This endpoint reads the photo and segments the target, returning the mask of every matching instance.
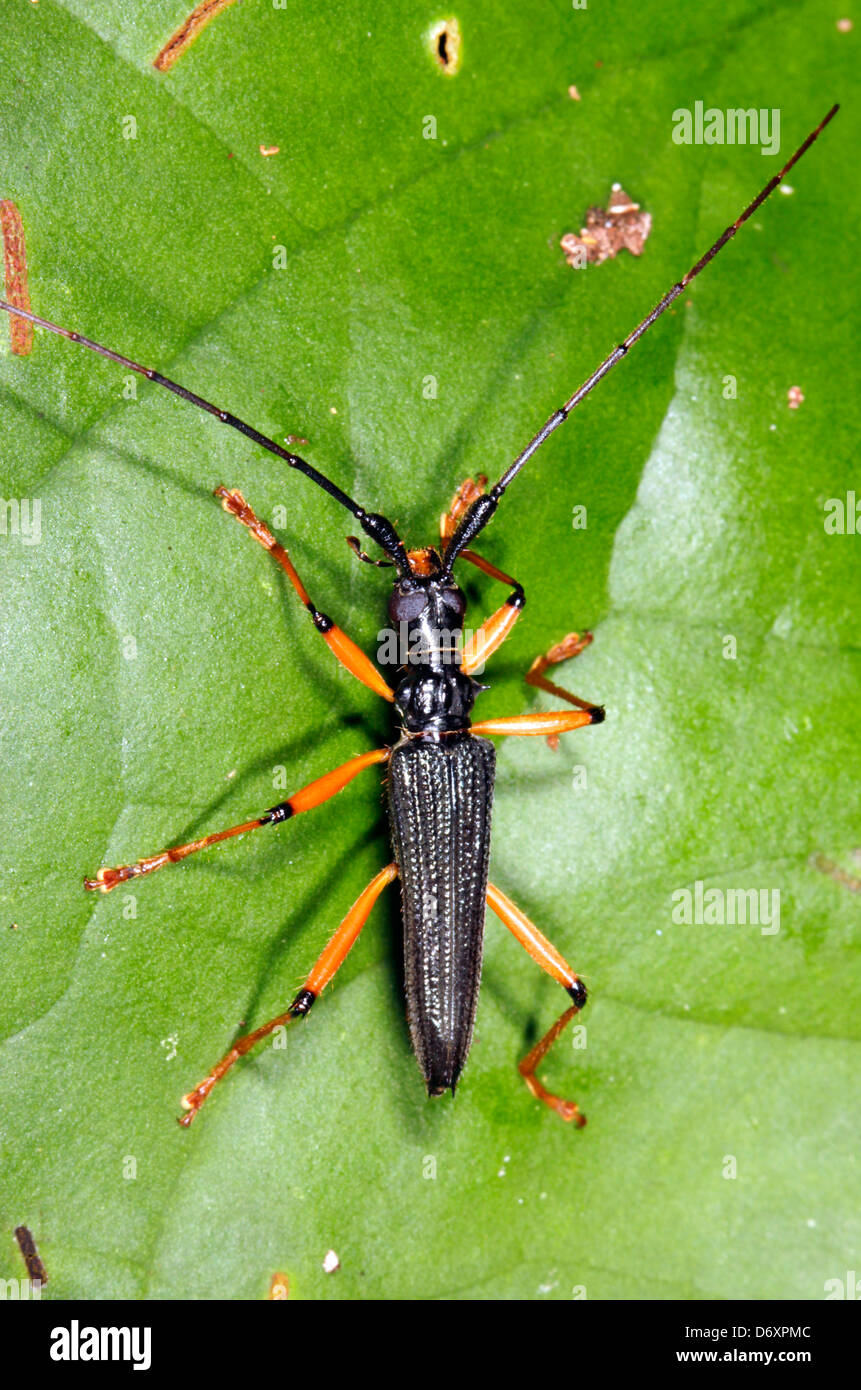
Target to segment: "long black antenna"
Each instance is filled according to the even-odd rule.
[[[574,409],[627,353],[630,348],[651,326],[717,254],[782,181],[788,172],[808,149],[840,109],[836,103],[781,169],[679,282],[675,284],[653,309],[623,341],[615,347],[600,365],[559,409],[550,418],[515,459],[492,489],[475,501],[467,512],[450,542],[445,555],[445,572],[449,572],[460,551],[472,543],[475,537],[491,519],[501,497],[510,483],[528,460]]]
[[[353,514],[366,532],[394,561],[401,573],[410,574],[410,568],[405,549],[392,524],[384,517],[366,511],[334,483],[300,456],[292,453],[231,413],[216,406],[155,370],[147,367],[76,332],[60,326],[31,312],[0,299],[0,309],[81,345],[143,376],[214,416],[220,421],[234,428],[260,446],[275,454],[314,482]]]

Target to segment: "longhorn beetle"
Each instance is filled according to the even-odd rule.
[[[409,551],[387,517],[367,511],[307,461],[173,381],[81,335],[0,300],[0,308],[92,350],[166,388],[234,428],[305,475],[345,508],[386,557],[373,560],[352,536],[347,540],[361,560],[396,569],[389,607],[390,620],[409,636],[410,654],[393,689],[372,662],[328,616],[316,608],[288,554],[238,491],[219,486],[214,494],[283,569],[333,656],[355,677],[396,708],[400,733],[395,745],[360,754],[250,821],[116,868],[101,868],[84,887],[105,892],[218,842],[287,820],[333,797],[363,769],[387,763],[389,814],[394,860],[376,875],[347,913],[287,1011],[240,1038],[184,1100],[181,1124],[188,1126],[215,1085],[239,1058],[275,1029],[306,1015],[348,954],[384,887],[400,877],[403,909],[406,995],[412,1042],[430,1096],[454,1090],[470,1049],[479,986],[486,903],[539,965],[565,988],[573,1003],[518,1066],[531,1093],[580,1128],[586,1120],[575,1103],[547,1092],[536,1075],[538,1065],[568,1023],[586,1005],[586,987],[556,949],[501,891],[488,882],[490,820],[496,749],[483,735],[556,735],[604,720],[604,710],[558,687],[545,677],[549,666],[579,654],[592,636],[571,634],[532,665],[526,681],[575,706],[572,710],[523,714],[471,723],[472,704],[483,688],[471,674],[504,642],[525,604],[522,586],[471,548],[514,478],[543,443],[664,312],[774,190],[837,113],[835,104],[784,166],[686,274],[545,423],[489,491],[467,479],[441,522],[441,546]],[[466,600],[452,575],[455,561],[467,561],[511,590],[507,599],[464,644],[459,645]]]

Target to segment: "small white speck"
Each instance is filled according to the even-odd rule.
[[[785,195],[792,195],[795,191],[793,186],[783,183],[779,187],[780,192]]]
[[[656,935],[661,936],[663,935],[662,929],[656,929]]]
[[[330,1249],[326,1254],[322,1263],[323,1271],[329,1274],[340,1268],[340,1260],[337,1254],[334,1250]]]
[[[772,422],[769,426],[769,431],[774,432],[776,432],[777,428],[776,424]]]
[[[333,406],[334,407],[330,407],[330,412],[333,416],[337,414],[337,409]]]
[[[816,1220],[812,1218],[808,1218],[806,1223],[807,1227],[811,1229],[815,1228],[817,1224]]]

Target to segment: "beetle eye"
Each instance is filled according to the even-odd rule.
[[[447,589],[442,590],[441,596],[444,606],[451,610],[459,617],[463,617],[466,607],[465,600],[460,590],[456,587],[452,587]]]
[[[392,621],[397,623],[414,621],[425,611],[428,601],[426,592],[419,588],[415,588],[408,592],[403,593],[396,590],[389,601],[389,612]]]

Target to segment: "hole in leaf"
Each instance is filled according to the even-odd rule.
[[[458,71],[460,65],[461,39],[460,28],[457,19],[449,18],[434,25],[428,36],[433,57],[441,70],[448,75],[452,75]]]

